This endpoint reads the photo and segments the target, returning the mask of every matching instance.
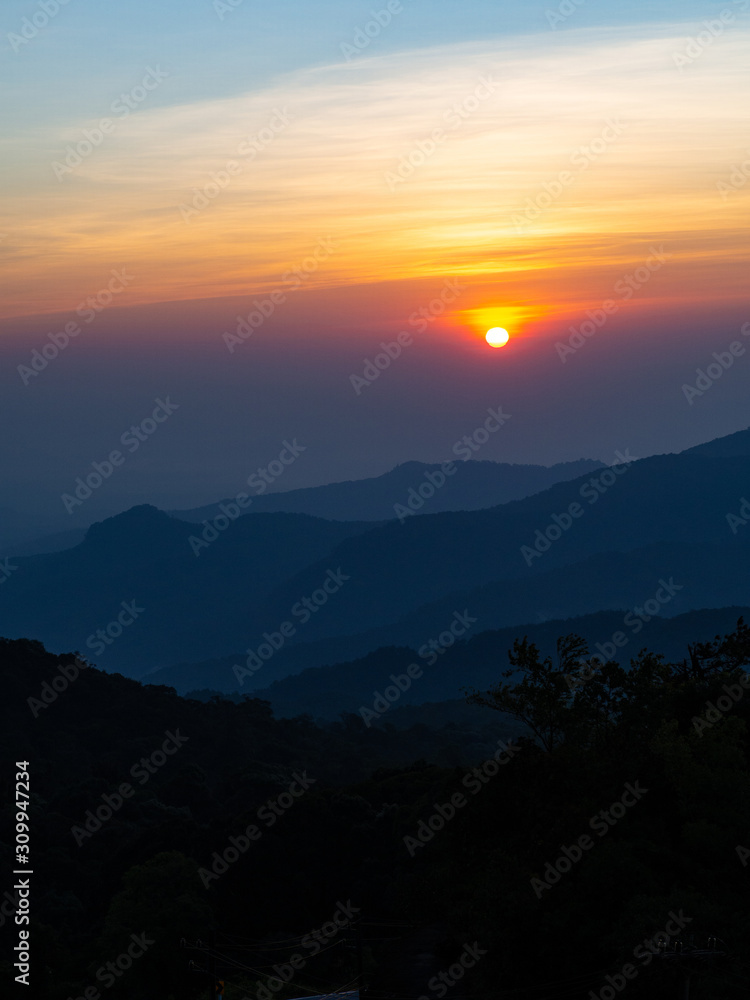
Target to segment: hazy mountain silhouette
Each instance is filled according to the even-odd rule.
[[[103,667],[138,674],[188,655],[209,656],[241,646],[253,622],[252,609],[272,588],[322,556],[343,539],[372,525],[325,521],[301,515],[266,514],[240,519],[196,556],[190,543],[196,528],[146,504],[90,527],[81,545],[64,552],[15,559],[17,567],[0,591],[0,632],[9,637],[33,636],[56,648],[75,648],[101,662]],[[96,658],[85,641],[91,634],[115,620],[124,603],[134,602],[140,609],[134,622]]]
[[[335,719],[343,712],[357,712],[361,706],[372,708],[376,695],[392,684],[391,674],[402,675],[411,662],[419,664],[424,672],[393,704],[398,707],[445,702],[461,698],[462,687],[486,689],[497,683],[501,671],[509,668],[507,653],[516,638],[526,636],[538,646],[543,655],[554,656],[557,636],[575,633],[586,639],[594,653],[597,645],[608,642],[613,634],[623,630],[622,613],[601,612],[590,616],[522,625],[501,630],[485,631],[448,649],[431,665],[418,655],[417,648],[391,647],[376,650],[355,661],[309,669],[300,674],[276,681],[268,687],[254,691],[252,696],[270,701],[276,716],[293,716],[309,713],[315,718]],[[693,612],[670,619],[654,618],[612,658],[626,664],[645,647],[670,659],[679,660],[686,655],[687,644],[702,640],[704,636],[732,631],[741,615],[747,620],[749,608],[735,607]],[[392,711],[390,707],[383,714],[384,721],[391,721]]]
[[[612,608],[621,628],[630,637],[633,631],[622,623],[626,613],[649,602],[658,601],[658,615],[670,618],[696,609],[743,605],[750,618],[750,584],[747,567],[750,563],[750,541],[692,547],[664,543],[625,553],[601,553],[575,564],[523,579],[498,580],[475,588],[451,592],[441,599],[419,607],[396,622],[353,635],[338,634],[312,642],[305,639],[316,626],[309,622],[298,644],[286,644],[249,680],[239,683],[232,667],[245,664],[247,656],[239,650],[233,656],[180,664],[160,670],[149,678],[152,682],[173,685],[182,693],[191,688],[213,687],[221,691],[250,690],[310,667],[345,662],[385,646],[420,646],[449,627],[455,612],[466,612],[478,621],[471,627],[471,636],[488,629],[503,629],[529,622],[558,621]],[[611,633],[595,637],[602,642],[610,639]]]
[[[415,462],[403,463],[381,476],[283,492],[254,495],[255,489],[246,488],[252,502],[242,513],[301,513],[332,520],[358,520],[375,521],[395,518],[394,504],[407,504],[411,490],[418,490],[428,475],[439,474],[441,466]],[[562,463],[551,466],[522,465],[470,460],[455,462],[455,470],[430,504],[414,513],[480,509],[528,496],[557,482],[571,479],[604,466],[601,462],[590,460]],[[58,552],[75,547],[85,538],[87,526],[61,530],[61,521],[43,520],[12,508],[0,508],[0,555],[21,556]],[[197,523],[214,518],[222,513],[222,505],[232,504],[234,497],[192,509],[167,512],[178,519]]]
[[[86,536],[87,528],[75,528],[67,531],[59,532],[16,542],[7,543],[5,549],[11,557],[53,553],[73,548],[84,540]]]
[[[83,536],[83,532],[77,530],[69,546],[58,537],[67,533],[60,530],[64,527],[63,516],[43,518],[34,513],[9,506],[1,506],[0,511],[0,555],[30,554],[36,542],[44,539],[47,546],[34,551],[45,552],[55,551],[60,547],[71,547],[79,542]]]
[[[727,436],[710,441],[687,450],[681,454],[690,454],[708,457],[750,457],[750,427]]]
[[[529,597],[516,621],[528,621],[540,607],[542,582],[524,588],[520,582],[606,553],[601,572],[604,582],[633,578],[633,587],[617,602],[645,599],[660,576],[677,573],[676,555],[682,550],[681,573],[711,573],[711,580],[721,584],[721,559],[730,560],[750,531],[741,525],[733,536],[726,515],[739,510],[750,485],[750,458],[707,459],[691,455],[669,455],[635,462],[593,505],[580,494],[589,489],[589,477],[556,486],[532,497],[484,511],[437,514],[388,523],[345,540],[316,565],[310,566],[277,589],[260,612],[270,630],[286,618],[292,602],[313,589],[328,567],[341,567],[351,580],[305,627],[303,641],[363,632],[400,620],[426,604],[491,583],[506,581],[508,601]],[[590,585],[588,567],[578,574],[562,573],[555,578],[559,600],[555,605],[567,616],[609,607],[614,595],[605,599],[600,584]],[[742,566],[742,557],[733,563],[717,604],[747,603],[750,581]],[[554,528],[554,542],[539,538],[574,502],[583,506],[583,514],[564,531]],[[645,550],[620,567],[618,554]],[[660,560],[650,547],[673,542]],[[690,607],[701,607],[697,589]],[[547,550],[534,553],[534,542]],[[712,588],[702,587],[704,597]],[[580,603],[600,602],[594,607]]]
[[[283,492],[254,495],[254,489],[246,490],[253,500],[246,512],[285,512],[302,513],[333,520],[386,520],[398,517],[394,505],[406,505],[413,491],[441,474],[441,465],[411,461],[399,465],[381,476]],[[562,463],[551,466],[522,465],[473,460],[453,462],[455,471],[447,477],[443,486],[421,508],[417,506],[413,513],[430,513],[455,510],[476,510],[523,498],[559,482],[570,480],[604,467],[603,463],[591,460]],[[184,520],[200,522],[220,514],[219,503],[193,509],[169,512]]]
[[[270,681],[296,645],[327,641],[325,660],[297,658],[291,669],[355,657],[386,644],[420,642],[442,628],[454,609],[482,617],[479,628],[510,626],[544,617],[569,617],[614,607],[626,608],[652,597],[660,579],[673,577],[682,588],[662,613],[671,614],[702,607],[749,603],[747,546],[750,533],[743,517],[730,524],[727,515],[737,515],[750,491],[750,456],[712,457],[693,451],[641,460],[615,470],[597,470],[518,501],[476,511],[428,513],[441,491],[425,503],[424,515],[380,523],[325,520],[301,514],[257,512],[220,525],[209,544],[197,539],[204,529],[144,505],[90,527],[83,543],[68,551],[16,559],[18,567],[0,589],[0,634],[38,638],[53,648],[76,648],[103,666],[137,676],[171,664],[241,656],[292,620],[295,627],[266,669]],[[87,637],[116,619],[124,601],[144,609],[112,644],[87,645]],[[292,617],[292,607],[316,592],[322,597],[304,621]],[[329,595],[321,589],[331,573],[342,581]]]

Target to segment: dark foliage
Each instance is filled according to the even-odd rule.
[[[595,995],[630,962],[639,972],[626,989],[631,997],[678,997],[682,962],[634,957],[634,951],[665,928],[673,912],[688,917],[683,942],[718,937],[726,958],[692,962],[692,1000],[724,1000],[747,995],[747,859],[750,845],[748,751],[750,632],[741,620],[733,634],[690,647],[684,660],[672,663],[643,650],[629,668],[594,660],[578,636],[560,639],[557,657],[542,657],[533,643],[519,639],[509,659],[515,677],[469,699],[499,709],[496,724],[367,728],[355,714],[323,728],[304,718],[275,720],[266,701],[193,700],[88,667],[66,686],[58,680],[77,658],[48,654],[38,642],[2,640],[3,864],[11,869],[13,760],[30,761],[32,792],[34,998],[67,1000],[94,985],[105,998],[207,998],[212,954],[229,999],[295,997],[351,984],[358,972],[355,927],[339,930],[314,957],[304,936],[330,921],[339,904],[359,906],[361,955],[371,997],[584,998]],[[155,942],[108,988],[96,974],[143,933]],[[474,943],[487,954],[448,990],[435,977]],[[217,877],[208,877],[214,860],[255,823],[262,835]],[[134,790],[97,829],[85,830],[86,817],[119,793],[125,783]],[[282,988],[272,978],[300,953],[305,961]],[[593,843],[568,865],[557,865],[583,836]],[[172,733],[185,741],[172,755],[159,752]],[[279,812],[268,825],[258,812],[271,801]],[[302,795],[288,794],[299,778],[314,780]],[[644,791],[621,807],[628,786]]]

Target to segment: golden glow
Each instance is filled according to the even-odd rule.
[[[113,269],[125,268],[135,277],[116,305],[364,285],[407,282],[408,311],[423,305],[419,282],[454,278],[467,287],[452,317],[481,338],[496,324],[522,336],[528,322],[580,311],[614,297],[615,282],[643,264],[652,244],[666,246],[671,262],[638,292],[638,300],[733,299],[744,295],[750,246],[741,222],[750,204],[750,184],[726,190],[734,164],[742,160],[750,29],[736,25],[715,47],[681,74],[672,59],[688,32],[684,25],[665,26],[659,37],[637,37],[630,29],[582,32],[564,45],[553,31],[541,46],[538,38],[448,46],[300,71],[261,91],[174,107],[147,107],[117,123],[117,132],[72,170],[56,179],[51,165],[94,119],[46,133],[31,131],[0,140],[10,196],[0,215],[0,286],[6,315],[69,310],[107,285]],[[269,135],[269,120],[279,126],[270,140],[247,153],[247,136]],[[428,156],[419,147],[437,126],[445,136]],[[290,121],[281,128],[273,109],[281,109]],[[50,163],[43,174],[28,164]]]
[[[510,338],[509,334],[505,329],[498,327],[494,327],[487,332],[485,339],[490,346],[497,348],[505,346],[508,342]]]
[[[468,326],[479,336],[491,343],[488,331],[492,332],[496,329],[511,331],[516,335],[521,332],[529,321],[542,318],[549,308],[542,308],[504,304],[500,305],[465,309],[455,314],[452,318],[457,325]],[[494,346],[503,346],[499,344]]]

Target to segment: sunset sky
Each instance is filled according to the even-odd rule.
[[[682,388],[734,340],[747,320],[750,141],[747,110],[750,1],[621,4],[612,0],[532,4],[406,0],[388,3],[190,0],[104,4],[83,0],[37,4],[6,0],[2,14],[4,109],[0,355],[3,423],[14,428],[0,456],[15,471],[0,502],[57,510],[60,493],[167,392],[181,407],[101,496],[101,509],[112,512],[135,501],[184,506],[238,492],[248,471],[272,459],[286,435],[306,436],[311,448],[279,489],[380,473],[404,459],[441,460],[457,437],[481,423],[487,408],[504,402],[514,420],[479,458],[544,464],[586,456],[610,460],[618,447],[648,453],[673,450],[747,426],[747,357],[691,406]],[[403,330],[414,336],[402,355],[359,394],[350,378]],[[44,369],[28,374],[31,356],[68,323],[81,332]],[[256,303],[273,310],[241,344],[232,334]],[[493,351],[481,338],[497,324],[511,333],[509,346]],[[570,353],[561,348],[587,320],[597,330]]]

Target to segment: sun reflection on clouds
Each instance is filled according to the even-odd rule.
[[[648,233],[648,240],[678,243],[677,260],[694,260],[706,253],[731,276],[748,251],[736,227],[750,188],[736,192],[731,213],[716,193],[716,180],[729,175],[743,119],[749,31],[739,26],[722,41],[721,59],[707,56],[681,75],[670,59],[683,25],[641,38],[636,29],[571,32],[566,39],[532,37],[448,46],[296,72],[265,91],[168,108],[145,108],[122,122],[116,133],[61,182],[32,175],[26,196],[1,214],[0,227],[17,249],[3,272],[7,315],[63,309],[96,286],[101,273],[128,264],[141,275],[132,302],[253,294],[275,288],[282,274],[323,238],[337,238],[342,248],[309,282],[318,288],[456,275],[499,290],[458,318],[483,337],[493,324],[514,334],[555,306],[549,292],[585,301],[601,270],[639,260],[642,250],[633,233]],[[265,128],[277,108],[290,119],[224,186],[214,180],[241,156],[240,147]],[[29,135],[25,156],[55,158],[82,122],[55,135]],[[628,125],[583,167],[570,163],[577,150],[592,145],[613,119]],[[6,140],[11,188],[24,176],[27,160],[17,160],[18,138]],[[497,81],[496,91],[468,104],[482,78]],[[522,226],[513,221],[529,202],[540,210]],[[387,178],[405,161],[412,168],[390,187]],[[563,170],[574,176],[558,193],[555,181]],[[185,219],[180,204],[196,205],[196,194],[202,207]]]

